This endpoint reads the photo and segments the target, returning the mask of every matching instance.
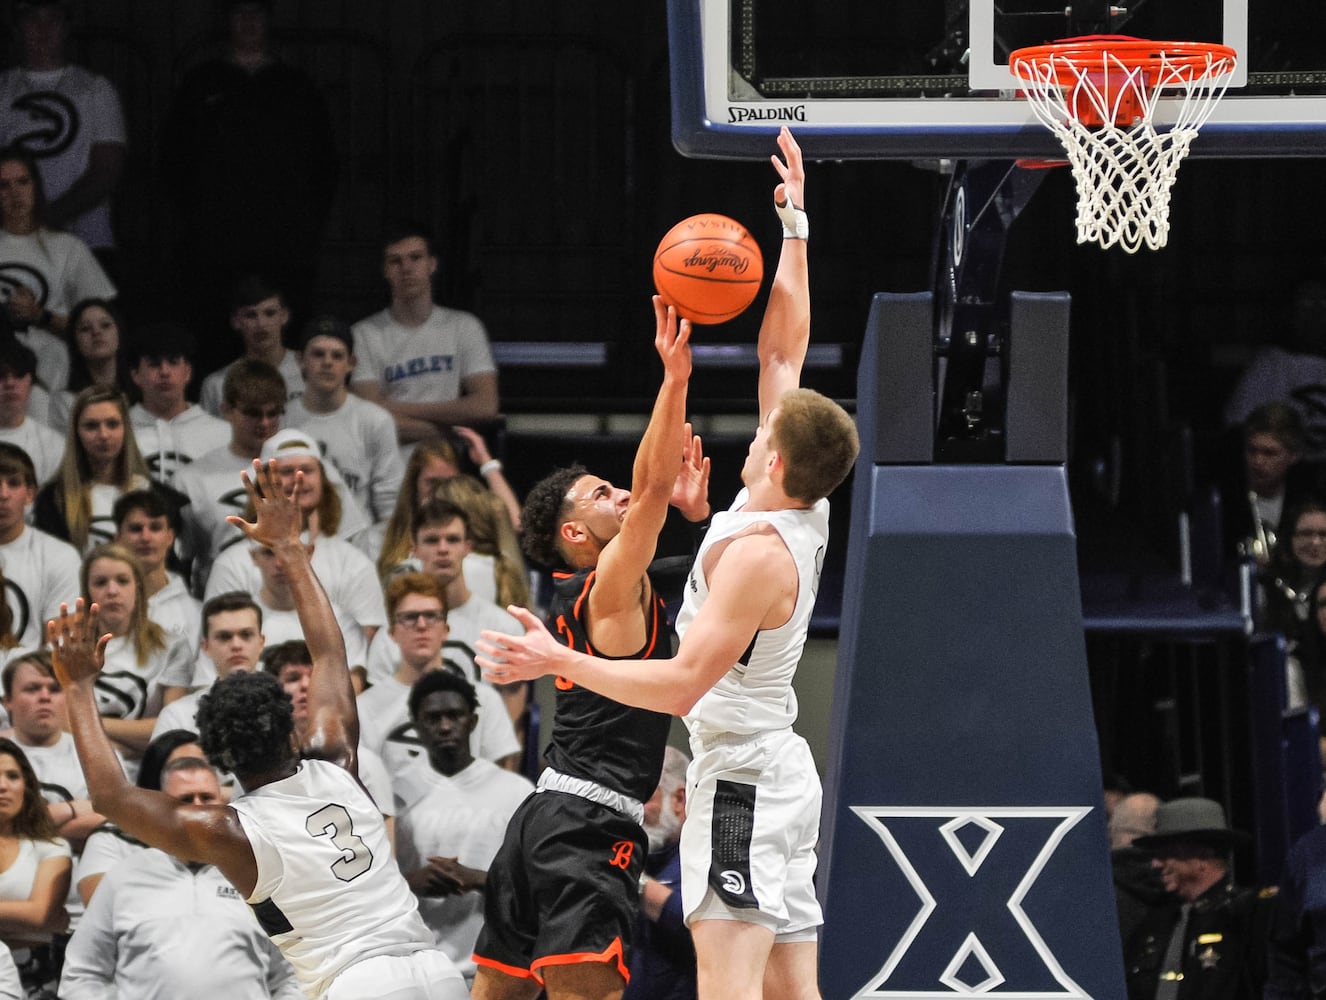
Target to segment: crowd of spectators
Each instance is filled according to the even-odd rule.
[[[238,671],[270,671],[292,698],[297,728],[305,719],[309,660],[287,580],[268,550],[250,545],[226,518],[246,513],[241,471],[272,460],[303,510],[304,539],[342,627],[361,698],[360,774],[393,830],[400,861],[443,948],[468,964],[486,868],[512,810],[532,786],[522,774],[526,689],[498,690],[480,677],[472,658],[480,629],[515,627],[503,604],[531,605],[530,577],[517,543],[520,506],[486,432],[499,412],[498,375],[481,321],[433,301],[437,250],[425,226],[380,219],[385,308],[364,318],[322,312],[314,294],[319,250],[340,162],[324,97],[306,74],[282,61],[271,41],[271,3],[252,0],[221,2],[228,34],[222,52],[183,75],[159,140],[175,239],[168,314],[137,315],[119,301],[112,206],[126,163],[126,125],[110,81],[66,57],[72,12],[62,0],[18,0],[13,7],[19,63],[0,75],[0,580],[0,672],[4,693],[0,763],[0,944],[0,996],[296,997],[289,967],[215,868],[183,864],[130,838],[94,813],[67,731],[62,694],[44,647],[44,622],[79,597],[97,604],[111,638],[97,692],[104,724],[131,779],[185,802],[222,802],[235,793],[234,778],[207,765],[192,733],[200,700],[215,681]],[[234,341],[205,335],[228,322]]]
[[[361,774],[393,831],[400,864],[439,943],[469,976],[486,870],[510,815],[531,785],[520,773],[528,688],[495,689],[474,668],[474,644],[483,628],[516,629],[505,605],[532,606],[529,573],[519,550],[520,503],[484,430],[499,414],[498,372],[480,319],[434,301],[438,251],[426,226],[380,219],[384,308],[362,318],[321,311],[314,276],[340,164],[326,101],[306,74],[282,61],[272,42],[269,1],[227,0],[225,48],[183,75],[158,141],[174,235],[169,317],[122,310],[111,206],[127,161],[125,117],[109,80],[67,59],[71,12],[62,0],[16,0],[13,19],[20,61],[0,77],[0,647],[7,735],[0,739],[0,864],[0,925],[0,996],[101,996],[112,983],[131,996],[296,996],[287,968],[215,870],[182,864],[109,826],[93,810],[63,722],[63,699],[44,650],[43,623],[76,597],[97,602],[111,635],[99,706],[128,774],[183,801],[222,801],[234,793],[234,778],[208,767],[191,736],[199,700],[215,681],[237,671],[268,670],[290,694],[300,726],[310,665],[287,583],[268,550],[248,544],[226,517],[245,514],[241,471],[273,460],[303,509],[306,544],[341,625],[361,696]],[[1133,795],[1114,805],[1111,827],[1129,997],[1161,997],[1297,995],[1294,977],[1326,991],[1326,968],[1316,970],[1314,894],[1326,849],[1312,836],[1295,850],[1279,901],[1234,884],[1228,858],[1240,839],[1214,803]],[[1326,281],[1312,278],[1296,289],[1290,342],[1256,357],[1226,407],[1243,455],[1224,492],[1225,547],[1252,570],[1258,626],[1285,633],[1290,648],[1285,705],[1326,705],[1326,458],[1318,393],[1326,378]],[[684,761],[671,757],[647,816],[652,849],[631,998],[694,996],[694,956],[678,915],[676,835],[685,812]],[[190,971],[211,948],[219,956],[204,995]],[[204,924],[183,905],[202,885],[210,896]],[[234,339],[197,335],[228,325]]]

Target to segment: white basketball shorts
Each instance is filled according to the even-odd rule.
[[[337,976],[322,1000],[363,1000],[370,997],[380,1000],[467,1000],[469,992],[463,977],[455,965],[440,951],[425,950],[402,956],[376,956],[354,964]]]
[[[823,921],[813,884],[821,808],[821,786],[809,746],[790,729],[751,736],[691,737],[693,760],[688,776],[687,814],[681,840],[683,906],[688,924],[700,919],[728,919],[760,924],[772,930],[779,941],[815,940],[815,930]]]

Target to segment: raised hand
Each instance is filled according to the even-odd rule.
[[[58,618],[49,620],[46,627],[47,639],[52,651],[52,665],[57,679],[64,688],[93,681],[104,665],[105,647],[112,637],[109,632],[103,634],[99,625],[99,607],[95,604],[85,610],[83,598],[78,598],[71,614],[67,604],[62,604]]]
[[[671,505],[679,510],[688,521],[697,522],[704,520],[709,514],[708,490],[710,474],[710,459],[703,454],[701,437],[693,433],[693,426],[689,422],[684,425],[683,460],[670,501]]]
[[[655,294],[652,299],[656,318],[655,348],[663,362],[667,376],[686,382],[690,377],[692,364],[689,343],[691,332],[691,322],[686,319],[678,319],[675,309],[665,303],[661,296]]]
[[[241,474],[243,484],[255,511],[255,522],[249,522],[236,515],[227,516],[227,521],[238,528],[251,540],[273,549],[283,544],[299,544],[302,527],[301,511],[294,499],[302,484],[302,473],[296,472],[290,494],[285,493],[274,459],[265,466],[255,458],[252,477],[247,471]]]
[[[475,466],[481,466],[493,458],[482,435],[470,428],[461,426],[453,425],[451,429],[454,434],[464,442],[468,457]]]
[[[800,148],[787,127],[783,127],[780,131],[777,140],[783,159],[776,155],[771,155],[771,161],[782,182],[775,187],[774,194],[775,205],[780,206],[790,203],[792,207],[801,209],[805,207],[804,194],[805,172]]]

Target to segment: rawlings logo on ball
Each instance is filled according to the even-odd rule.
[[[750,265],[750,257],[721,249],[712,249],[703,252],[698,250],[683,262],[687,267],[703,269],[711,273],[720,267],[727,267],[735,274],[744,274]]]

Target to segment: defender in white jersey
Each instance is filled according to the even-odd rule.
[[[673,659],[640,661],[596,659],[558,644],[531,614],[512,608],[528,632],[519,638],[486,631],[478,663],[499,684],[552,673],[623,703],[686,715],[694,753],[682,841],[683,900],[696,951],[700,1000],[758,1000],[761,996],[805,999],[817,997],[817,928],[821,920],[812,885],[820,804],[820,783],[805,742],[790,729],[797,712],[791,682],[805,639],[827,537],[828,495],[846,477],[860,449],[855,425],[841,407],[813,391],[797,388],[810,336],[803,170],[800,151],[786,128],[777,139],[785,161],[772,157],[782,182],[775,188],[775,204],[784,227],[783,244],[758,341],[760,423],[742,470],[743,489],[728,512],[717,516],[692,568],[677,629],[681,643]]]
[[[327,599],[299,539],[301,516],[293,496],[284,495],[274,462],[264,468],[255,462],[256,475],[243,481],[257,515],[255,523],[232,519],[249,539],[272,548],[291,579],[313,664],[307,691],[308,721],[302,741],[295,736],[292,702],[275,677],[264,673],[240,673],[219,681],[201,701],[197,720],[202,746],[210,762],[233,773],[247,793],[229,805],[190,805],[127,783],[96,713],[94,686],[108,637],[99,635],[97,605],[85,611],[81,603],[48,624],[57,675],[65,688],[70,721],[95,807],[128,833],[185,861],[214,864],[252,906],[260,922],[291,963],[307,996],[339,1000],[369,997],[397,1000],[463,1000],[468,994],[457,968],[435,946],[392,854],[381,815],[357,777],[358,722],[343,643]],[[303,485],[297,473],[293,493]]]

